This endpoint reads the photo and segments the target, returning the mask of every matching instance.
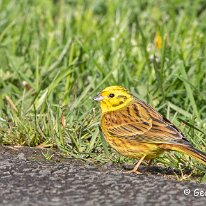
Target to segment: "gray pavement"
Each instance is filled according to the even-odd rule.
[[[22,151],[11,150],[4,147],[0,147],[0,205],[42,205],[46,206],[49,205],[53,206],[60,205],[84,205],[88,206],[97,205],[149,205],[195,205],[201,206],[206,204],[206,185],[186,182],[180,182],[162,177],[148,174],[137,175],[127,174],[123,174],[119,169],[108,167],[110,168],[93,166],[73,160],[61,161],[45,161],[39,160],[35,150],[31,155],[34,160],[32,160]],[[190,189],[190,194],[184,195],[185,188],[188,193]]]

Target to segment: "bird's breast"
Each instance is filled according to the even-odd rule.
[[[137,141],[124,138],[122,138],[111,136],[108,134],[104,134],[104,136],[108,144],[118,152],[123,155],[128,157],[135,158],[140,158],[145,155],[146,155],[146,159],[152,159],[154,158],[163,152],[164,151],[155,144],[146,143],[142,142],[137,142]]]

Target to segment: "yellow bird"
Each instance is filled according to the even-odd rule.
[[[133,158],[139,159],[133,170],[129,171],[130,172],[139,173],[138,168],[143,160],[145,159],[150,161],[165,151],[176,151],[184,153],[195,158],[206,165],[206,155],[205,153],[194,148],[188,141],[183,134],[177,127],[147,104],[144,101],[140,100],[134,96],[126,89],[120,86],[111,86],[106,88],[93,99],[100,102],[101,110],[101,128],[105,138],[109,145],[121,154]]]

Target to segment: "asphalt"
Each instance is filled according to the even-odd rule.
[[[128,205],[142,205],[146,206],[155,205],[159,206],[178,205],[195,205],[199,206],[206,205],[206,185],[179,181],[169,179],[162,176],[147,174],[136,175],[132,174],[125,174],[120,170],[113,167],[100,167],[84,163],[71,159],[64,161],[42,161],[42,158],[38,159],[40,153],[33,149],[27,149],[26,152],[24,150],[4,147],[0,146],[0,205],[26,205],[24,206],[42,205],[46,206],[67,205],[75,206],[82,205],[88,206],[99,205]],[[27,152],[32,151],[29,158]]]

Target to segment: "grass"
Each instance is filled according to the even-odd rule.
[[[177,125],[194,145],[202,151],[206,151],[206,58],[206,38],[205,34],[206,6],[205,2],[201,0],[191,1],[165,1],[161,0],[151,1],[89,0],[32,0],[0,0],[0,139],[0,143],[60,148],[66,155],[101,163],[110,161],[117,162],[132,161],[118,155],[108,147],[99,130],[99,106],[91,99],[103,88],[110,85],[121,85],[126,87],[141,99],[145,100]],[[202,165],[181,154],[171,153],[162,156],[155,161],[182,170],[188,167],[192,168],[194,173],[204,175],[205,170]],[[155,43],[155,36],[162,40],[162,47]]]

